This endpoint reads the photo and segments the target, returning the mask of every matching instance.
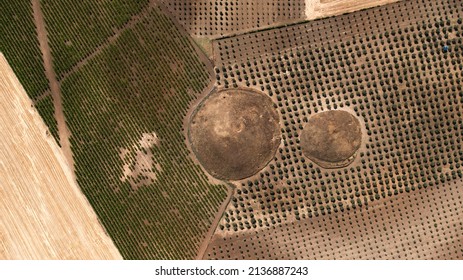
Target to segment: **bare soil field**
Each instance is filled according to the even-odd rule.
[[[198,159],[213,176],[228,180],[239,180],[253,175],[265,166],[272,159],[280,143],[280,133],[277,113],[270,98],[256,91],[233,89],[211,93],[192,117],[189,130],[191,145]]]
[[[0,53],[0,134],[2,138],[0,147],[0,259],[121,259],[121,256],[99,222],[96,215],[74,180],[71,171],[63,154],[50,134],[42,120],[33,107],[32,103],[3,56]]]
[[[305,9],[306,7],[305,19],[309,20],[348,13],[372,7],[379,6],[395,2],[402,1],[400,0],[305,0]]]
[[[204,259],[463,259],[463,182],[458,180],[433,188],[423,189],[374,203],[367,208],[359,208],[326,216],[320,216],[307,220],[294,221],[271,226],[263,229],[244,231],[237,233],[217,232],[206,252]]]
[[[354,116],[346,111],[338,110],[331,110],[316,114],[310,117],[307,123],[302,130],[300,139],[302,151],[304,155],[324,168],[335,168],[344,167],[352,163],[355,158],[357,152],[361,145],[362,134],[359,120]]]

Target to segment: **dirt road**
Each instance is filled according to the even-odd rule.
[[[40,5],[40,0],[32,0],[34,18],[37,29],[37,33],[41,51],[43,56],[44,65],[46,77],[49,81],[55,112],[55,117],[57,124],[61,147],[71,169],[74,175],[74,162],[69,139],[70,137],[70,133],[66,125],[62,102],[62,97],[60,89],[60,85],[57,79],[53,66],[51,51],[48,42],[48,37],[43,16]]]
[[[231,199],[234,191],[234,189],[231,185],[227,185],[227,197],[223,202],[218,210],[209,230],[206,235],[200,247],[199,248],[196,258],[197,260],[201,260],[203,259],[210,242],[215,233],[216,229],[222,218],[225,210],[226,210]]]

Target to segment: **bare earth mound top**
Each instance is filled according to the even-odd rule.
[[[215,177],[223,179],[237,180],[249,177],[263,168],[273,157],[279,145],[280,139],[278,116],[272,102],[267,96],[251,90],[231,89],[212,93],[201,105],[191,120],[189,134],[193,149],[198,159],[207,171]]]
[[[304,127],[301,137],[301,144],[304,155],[322,167],[327,168],[337,168],[347,166],[354,160],[357,151],[360,147],[362,134],[359,120],[351,114],[345,111],[338,110],[334,110],[316,114],[310,118],[308,122]]]

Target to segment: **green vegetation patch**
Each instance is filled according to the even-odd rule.
[[[42,57],[36,32],[36,28],[34,22],[31,1],[18,0],[16,1],[0,1],[0,50],[5,56],[29,96],[33,99],[39,96],[48,89],[48,82],[45,73]]]
[[[209,75],[187,38],[180,34],[171,20],[160,12],[158,8],[153,8],[149,15],[130,29],[122,33],[116,42],[63,82],[62,87],[65,115],[72,135],[71,142],[75,159],[78,182],[123,256],[128,259],[171,259],[194,258],[197,250],[210,226],[215,214],[226,195],[225,186],[212,185],[200,168],[190,157],[182,130],[183,121],[191,101],[195,99],[210,81]]]
[[[51,134],[55,139],[58,144],[60,143],[59,138],[58,129],[56,120],[54,116],[55,111],[54,110],[53,99],[51,95],[49,95],[37,101],[35,105],[40,115],[43,119],[47,125]]]
[[[93,52],[109,37],[113,35],[115,31],[124,25],[136,14],[148,5],[149,0],[103,0],[99,1],[89,0],[76,1],[70,0],[45,0],[41,2],[49,35],[50,43],[54,60],[55,70],[58,76],[68,71],[81,60]]]

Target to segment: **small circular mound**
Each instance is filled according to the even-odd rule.
[[[278,115],[270,98],[258,92],[246,89],[231,89],[212,93],[199,107],[190,121],[189,136],[192,147],[199,161],[210,174],[220,179],[235,180],[243,179],[253,175],[266,166],[273,157],[280,143],[280,139]]]
[[[316,114],[310,117],[301,134],[301,145],[303,154],[314,162],[324,168],[338,168],[347,166],[354,160],[358,150],[360,148],[362,135],[360,122],[355,116],[345,111],[339,110],[333,110]]]

